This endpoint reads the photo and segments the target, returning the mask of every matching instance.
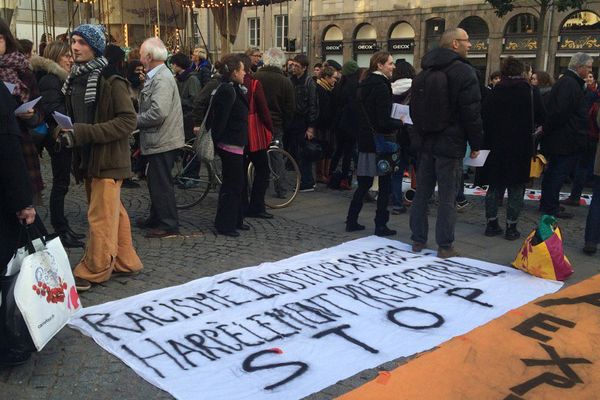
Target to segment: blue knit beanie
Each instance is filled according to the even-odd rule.
[[[81,36],[94,51],[96,57],[103,56],[105,50],[106,44],[106,38],[105,34],[104,29],[101,25],[83,24],[76,28],[71,32],[71,36],[76,35]]]

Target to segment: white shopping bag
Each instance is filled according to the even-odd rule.
[[[17,250],[15,254],[12,258],[7,265],[7,271],[5,276],[11,276],[19,272],[24,259],[29,253],[25,247],[22,247]],[[41,239],[36,239],[32,241],[35,251],[39,251],[45,247]]]
[[[80,303],[68,257],[58,237],[47,242],[45,246],[34,253],[23,258],[14,290],[15,301],[26,323],[33,342],[39,352],[67,323],[71,315],[82,307]]]

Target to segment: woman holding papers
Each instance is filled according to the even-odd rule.
[[[482,111],[484,134],[484,148],[489,149],[490,153],[483,167],[478,170],[476,182],[479,185],[489,184],[485,202],[487,225],[484,235],[489,236],[501,235],[503,231],[498,222],[498,191],[508,188],[508,200],[506,210],[506,231],[504,237],[508,240],[515,240],[521,236],[517,228],[517,221],[524,202],[524,191],[529,180],[530,162],[534,152],[532,134],[537,126],[543,122],[544,114],[539,91],[531,87],[524,74],[525,68],[522,62],[512,56],[503,61],[501,69],[501,80],[487,96],[483,102]]]
[[[46,115],[45,121],[49,127],[50,132],[57,131],[57,123],[52,115],[56,112],[66,115],[67,113],[64,95],[61,90],[64,82],[70,72],[73,62],[68,42],[54,41],[46,46],[43,57],[35,56],[31,58],[31,65],[38,81],[41,98],[40,103],[44,110]],[[85,247],[81,239],[86,236],[75,232],[70,227],[64,212],[64,201],[69,188],[72,157],[72,149],[64,148],[56,148],[54,135],[48,135],[43,144],[51,158],[52,178],[52,184],[49,207],[50,213],[50,220],[54,230],[59,236],[64,247]]]
[[[19,45],[10,30],[8,24],[0,18],[0,78],[3,82],[11,84],[12,94],[19,106],[34,100],[39,96],[37,84],[33,73],[30,68],[30,64],[26,57],[19,51]],[[15,110],[21,134],[21,145],[27,168],[30,177],[35,206],[41,204],[41,194],[43,187],[38,151],[30,131],[41,125],[44,119],[43,113],[35,106],[31,105],[22,110]]]

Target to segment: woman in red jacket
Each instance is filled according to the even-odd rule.
[[[244,85],[248,91],[247,96],[249,105],[248,136],[248,144],[244,152],[244,172],[251,161],[254,165],[255,175],[249,201],[247,193],[247,178],[245,192],[243,192],[242,201],[246,217],[268,219],[274,216],[266,211],[264,199],[268,185],[269,169],[267,150],[272,139],[272,133],[273,127],[271,117],[266,99],[261,83],[253,77],[251,68],[252,64],[249,56],[243,54],[241,55],[245,70]]]

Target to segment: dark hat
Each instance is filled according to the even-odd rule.
[[[110,62],[108,63],[116,63],[124,61],[125,57],[125,53],[119,46],[112,44],[110,44],[106,46],[104,53],[105,58]]]
[[[104,53],[106,45],[106,38],[104,28],[100,25],[86,24],[82,24],[76,28],[71,32],[70,36],[77,35],[82,37],[86,42],[94,51],[96,57],[101,57]]]
[[[356,61],[352,60],[345,62],[344,64],[341,71],[343,76],[344,75],[350,75],[358,71],[359,70],[359,66]]]
[[[342,70],[342,67],[337,61],[333,60],[327,60],[325,63],[329,66],[333,68],[338,71]]]

